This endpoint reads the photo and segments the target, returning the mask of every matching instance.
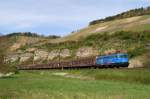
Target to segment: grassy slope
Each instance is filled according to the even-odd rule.
[[[34,45],[38,44],[39,45],[44,42],[49,40],[49,39],[42,37],[34,37],[20,36],[11,36],[16,38],[16,40],[14,44],[11,45],[13,46],[10,46],[10,48],[13,52],[14,51],[19,48],[23,46],[32,46],[34,43]]]
[[[73,33],[66,37],[57,39],[57,40],[52,41],[54,42],[60,42],[70,40],[75,40],[75,41],[85,37],[92,34],[98,33],[111,32],[111,33],[114,32],[123,30],[126,31],[137,31],[150,30],[150,15],[144,15],[146,16],[141,16],[129,18],[117,20],[107,22],[94,25],[90,26],[89,26],[86,28],[82,29],[77,32]]]
[[[90,26],[89,26],[86,28],[82,29],[79,31],[71,34],[65,37],[54,39],[37,38],[27,37],[19,37],[17,43],[20,44],[20,42],[23,46],[25,42],[26,43],[27,43],[31,41],[32,42],[36,42],[34,43],[29,45],[30,48],[31,45],[36,46],[41,46],[48,43],[55,43],[62,42],[70,40],[77,41],[82,39],[80,38],[84,38],[90,35],[98,33],[99,34],[103,34],[104,32],[113,33],[117,31],[133,31],[137,32],[138,30],[138,32],[148,30],[150,30],[150,15],[144,15],[146,16],[141,16],[129,18],[123,19],[112,21],[107,22],[94,25]]]
[[[88,76],[96,78],[96,80],[85,80],[74,78],[66,78],[62,76],[56,76],[52,74],[55,73],[62,73],[62,71],[27,71],[21,71],[20,74],[14,75],[13,77],[9,78],[1,78],[0,81],[0,98],[12,98],[31,99],[50,99],[48,98],[57,99],[109,99],[142,99],[149,99],[150,97],[149,95],[150,89],[149,81],[150,77],[149,69],[145,69],[125,70],[113,70],[110,69],[106,70],[79,70],[63,71],[64,72],[71,74],[77,75]],[[147,83],[143,82],[143,79],[148,82]],[[104,77],[106,78],[102,78],[102,76]],[[109,79],[112,78],[113,80]],[[136,77],[137,79],[134,78]],[[125,79],[127,80],[122,80]]]
[[[144,15],[146,16],[141,16],[129,18],[123,19],[112,21],[107,22],[94,25],[90,26],[89,26],[86,28],[82,29],[77,32],[71,34],[65,37],[54,39],[38,38],[38,37],[36,38],[32,37],[18,36],[17,40],[15,41],[18,43],[29,43],[34,42],[36,46],[37,45],[41,45],[49,42],[51,43],[55,43],[71,40],[77,41],[81,39],[79,38],[83,38],[88,36],[92,34],[98,33],[103,34],[104,32],[108,32],[112,33],[118,31],[124,30],[125,31],[141,31],[150,30],[149,25],[150,27],[150,15]]]

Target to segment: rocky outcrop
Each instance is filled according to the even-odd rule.
[[[33,53],[25,53],[20,55],[20,60],[19,61],[20,63],[24,62],[28,60],[32,57],[33,57]]]
[[[52,60],[56,57],[59,56],[60,52],[59,50],[55,50],[51,51],[48,55],[48,60]]]
[[[33,61],[39,61],[40,60],[41,61],[46,60],[48,56],[48,52],[44,50],[37,50],[36,52],[35,50]]]
[[[17,43],[14,44],[10,47],[10,51],[15,51],[15,50],[20,48],[22,45],[23,44]]]
[[[59,57],[59,54],[61,58],[65,58],[71,56],[71,53],[69,49],[64,49],[62,50],[55,50],[51,51],[48,55],[48,60],[52,60],[57,57]]]
[[[28,61],[30,59],[32,60],[30,61],[36,62],[40,62],[54,60],[60,56],[61,59],[66,59],[64,58],[71,57],[73,55],[75,55],[75,57],[87,57],[94,56],[98,55],[98,50],[96,50],[91,47],[83,47],[78,49],[77,50],[77,51],[73,53],[72,54],[71,50],[67,49],[57,50],[59,49],[53,50],[49,52],[43,49],[29,48],[24,51],[24,52],[22,51],[21,53],[17,53],[13,55],[10,55],[7,57],[7,61],[14,62],[18,60],[20,64],[21,63]]]
[[[63,49],[62,51],[61,49],[60,55],[63,59],[64,58],[71,56],[71,53],[69,49]]]
[[[98,50],[96,50],[91,47],[81,47],[83,48],[79,48],[76,53],[76,56],[79,57],[86,57],[98,55]]]
[[[138,67],[143,67],[143,64],[141,60],[139,59],[132,59],[129,61],[129,65],[128,68],[138,68],[136,67],[140,68]]]
[[[132,59],[130,59],[130,63],[129,68],[133,68],[146,67],[150,67],[149,65],[150,63],[149,56],[150,58],[150,53],[146,53],[146,54],[136,57]]]
[[[19,60],[19,55],[17,54],[12,54],[14,55],[10,55],[6,56],[5,60],[3,61],[7,62],[11,62],[11,63],[15,62]]]
[[[34,48],[29,48],[25,50],[27,51],[26,52],[32,53],[36,51],[38,49]]]

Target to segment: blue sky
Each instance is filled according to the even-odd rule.
[[[117,14],[124,11],[134,8],[145,7],[150,6],[150,0],[1,0],[0,3],[0,33],[5,34],[13,32],[34,32],[39,33],[45,35],[59,35],[63,36],[67,35],[72,31],[88,26],[88,23],[93,20],[98,19]]]

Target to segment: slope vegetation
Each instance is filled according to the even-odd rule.
[[[88,27],[77,31],[78,32],[73,33],[66,37],[58,39],[57,42],[61,41],[65,41],[72,40],[76,41],[80,39],[96,33],[100,33],[101,34],[106,32],[113,33],[117,31],[136,31],[134,32],[138,31],[137,32],[148,30],[150,30],[150,15],[143,15],[145,16],[140,16],[128,18],[116,20],[106,22],[93,25],[89,26]]]
[[[123,13],[112,16],[106,17],[107,18],[95,20],[89,23],[89,25],[94,25],[99,23],[103,23],[109,21],[121,19],[133,17],[138,16],[146,15],[150,15],[150,7],[146,7],[148,8],[140,8],[134,9],[124,12]]]

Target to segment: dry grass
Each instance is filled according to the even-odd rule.
[[[149,30],[149,28],[147,28],[147,25],[150,26],[150,16],[148,15],[144,16],[141,16],[129,18],[123,19],[112,21],[107,22],[94,25],[86,27],[86,28],[80,30],[65,37],[61,38],[51,41],[51,42],[55,42],[55,43],[71,40],[75,40],[75,41],[88,36],[92,34],[98,33],[111,32],[111,33],[114,32],[123,30],[132,31]],[[99,29],[100,28],[102,29]]]

